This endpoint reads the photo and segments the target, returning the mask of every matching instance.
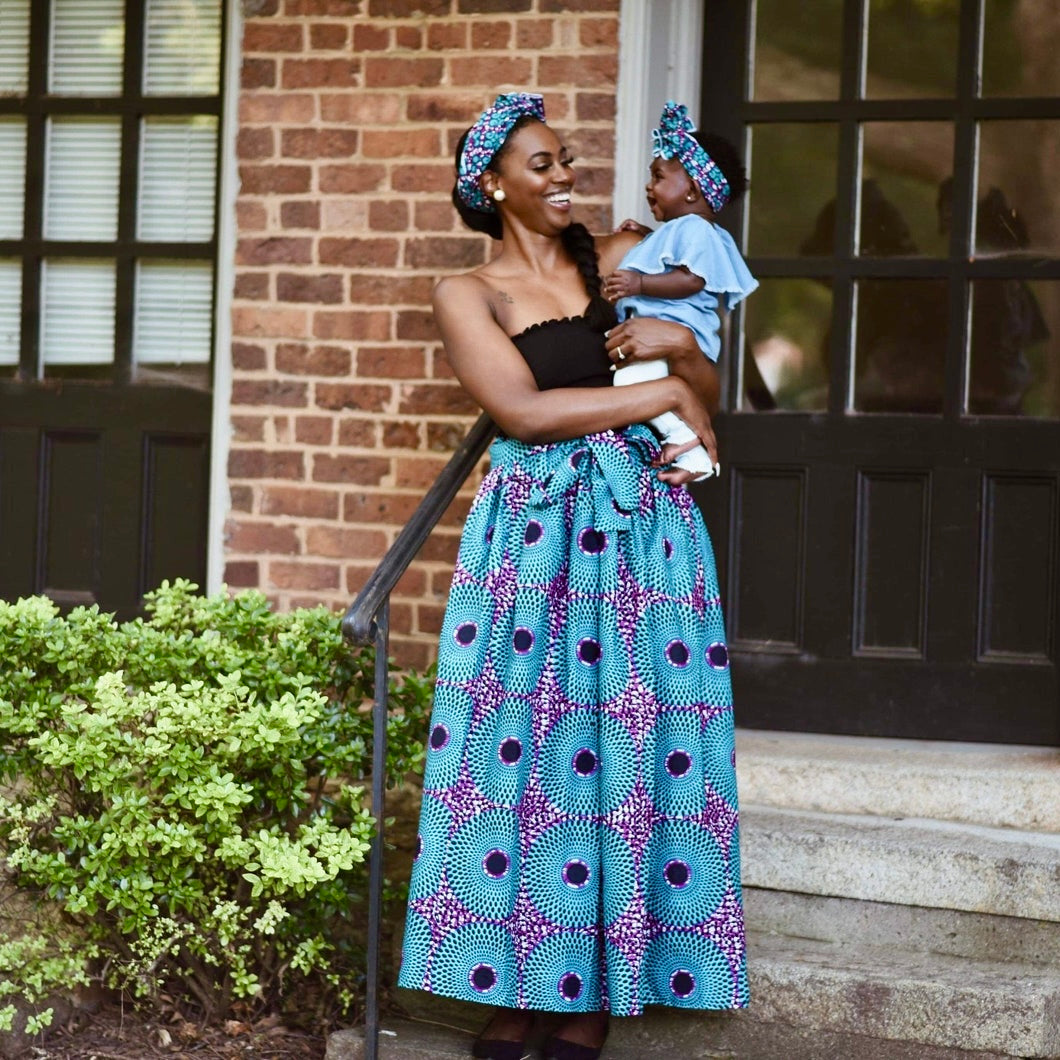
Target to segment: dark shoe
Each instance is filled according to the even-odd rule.
[[[546,1042],[544,1053],[546,1060],[597,1060],[601,1056],[603,1045],[596,1048],[569,1041],[560,1037],[552,1036]]]
[[[525,1042],[512,1041],[499,1039],[492,1039],[476,1038],[472,1045],[472,1056],[481,1060],[524,1060],[528,1055]]]

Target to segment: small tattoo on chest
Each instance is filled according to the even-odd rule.
[[[497,291],[497,296],[502,303],[509,304],[514,304],[514,299],[510,295],[503,291]]]

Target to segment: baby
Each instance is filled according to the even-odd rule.
[[[691,328],[704,355],[716,362],[720,349],[718,305],[730,310],[758,286],[729,233],[713,222],[723,207],[743,195],[747,185],[745,172],[734,147],[723,137],[695,132],[685,106],[669,101],[663,108],[659,128],[653,131],[653,158],[645,194],[654,219],[664,223],[654,232],[628,220],[620,227],[644,232],[647,237],[627,252],[618,269],[603,281],[603,294],[615,304],[620,321],[639,314],[674,321]],[[675,413],[665,413],[651,420],[665,444],[680,450],[673,464],[694,473],[696,482],[720,472],[720,465],[713,466],[703,445],[693,444],[697,436]],[[623,385],[664,377],[669,369],[663,358],[618,367],[614,384]]]

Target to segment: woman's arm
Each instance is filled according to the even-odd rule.
[[[620,388],[563,388],[540,391],[523,357],[493,318],[481,282],[470,276],[456,276],[443,279],[434,290],[434,312],[450,362],[460,383],[506,434],[530,444],[561,440],[642,422],[665,411],[674,411],[688,423],[716,461],[716,445],[708,413],[692,386],[676,371],[667,378]]]

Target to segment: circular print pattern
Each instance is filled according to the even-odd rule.
[[[506,698],[492,711],[484,716],[469,737],[467,752],[468,768],[479,790],[492,802],[500,806],[513,807],[521,798],[530,774],[533,758],[531,707],[527,702],[514,698]]]
[[[642,967],[643,1002],[703,1009],[727,1009],[733,1006],[733,978],[726,956],[710,939],[687,932],[668,931],[659,935],[648,944]]]
[[[496,808],[473,817],[455,832],[450,841],[450,853],[446,868],[447,877],[453,891],[470,912],[493,919],[503,919],[509,916],[514,908],[519,883],[519,841],[518,818],[512,810]]]
[[[474,705],[469,694],[461,689],[440,683],[436,686],[435,695],[428,732],[424,781],[424,788],[430,790],[443,790],[453,785],[459,777],[467,731]]]
[[[407,914],[401,950],[401,964],[399,985],[411,989],[421,989],[428,964],[431,947],[431,932],[428,921],[411,909]]]
[[[576,598],[570,601],[563,633],[562,653],[556,661],[557,676],[564,693],[575,705],[594,706],[612,701],[626,689],[629,677],[628,652],[619,632],[617,612],[607,601]]]
[[[417,838],[417,852],[412,868],[409,890],[409,900],[424,898],[435,892],[440,884],[448,846],[448,837],[452,816],[448,808],[438,799],[426,793],[423,798]]]
[[[702,621],[690,605],[664,601],[649,606],[637,628],[634,646],[635,667],[643,682],[653,688],[660,704],[666,706],[695,706],[703,703],[706,687]]]
[[[527,1007],[549,1011],[597,1011],[600,1007],[600,942],[595,935],[574,931],[563,931],[542,939],[527,956],[524,980]]]
[[[496,533],[496,524],[499,506],[491,496],[478,499],[473,504],[465,522],[458,555],[458,563],[463,568],[473,570],[493,565],[494,559],[492,548],[494,540],[501,542],[504,538]]]
[[[575,592],[596,594],[610,592],[618,586],[618,544],[615,532],[596,526],[595,515],[592,507],[586,505],[585,510],[576,513],[571,533],[572,545],[570,549],[570,585]]]
[[[453,681],[466,681],[481,671],[489,645],[495,605],[495,601],[488,589],[469,583],[452,587],[443,622],[439,647],[439,670]]]
[[[660,821],[655,824],[641,863],[640,875],[648,911],[662,923],[677,926],[691,926],[708,920],[723,899],[728,886],[725,856],[716,838],[708,829],[692,821]]]
[[[646,774],[653,805],[658,813],[668,816],[691,816],[700,813],[706,807],[704,754],[702,748],[700,713],[696,708],[659,711],[645,739],[643,754]]]
[[[637,560],[638,579],[647,588],[678,598],[687,598],[694,590],[696,565],[692,550],[694,544],[688,529],[679,513],[673,511],[656,519],[649,534],[642,538]]]
[[[737,781],[733,762],[734,754],[734,721],[732,712],[727,710],[718,713],[708,722],[703,732],[702,742],[706,759],[705,764],[708,781],[715,792],[734,808],[737,804]]]
[[[523,516],[513,520],[512,533],[509,539],[509,556],[517,571],[519,585],[544,587],[553,581],[561,569],[566,557],[566,547],[569,537],[564,522],[564,507],[561,503],[540,507],[527,508]]]
[[[613,1012],[629,1012],[633,1009],[634,999],[634,977],[633,968],[623,953],[609,938],[605,943],[605,985],[609,1010]]]
[[[520,587],[512,607],[499,616],[491,637],[491,650],[495,668],[502,678],[505,687],[510,693],[526,694],[531,692],[539,682],[542,669],[547,658],[549,641],[549,602],[547,594],[540,589]]]
[[[478,922],[467,924],[448,933],[439,944],[430,966],[430,988],[443,995],[460,999],[509,1006],[514,1004],[517,993],[515,950],[510,934],[499,925]]]

